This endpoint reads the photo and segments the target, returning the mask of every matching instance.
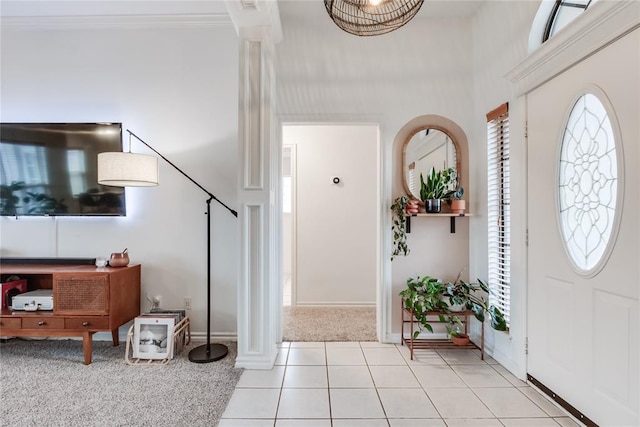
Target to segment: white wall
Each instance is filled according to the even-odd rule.
[[[457,234],[450,234],[448,218],[414,220],[408,242],[412,252],[407,258],[400,257],[390,263],[391,200],[403,193],[401,182],[392,181],[392,167],[400,163],[392,143],[400,127],[415,117],[427,114],[437,114],[454,121],[468,133],[471,129],[472,62],[470,20],[465,18],[441,18],[434,20],[417,17],[400,30],[378,37],[356,37],[343,32],[329,19],[317,19],[327,14],[322,2],[297,2],[283,1],[280,5],[284,38],[276,47],[278,114],[284,121],[351,122],[374,121],[380,123],[383,152],[383,199],[380,208],[383,218],[383,235],[386,240],[380,260],[386,264],[383,288],[392,295],[392,330],[398,340],[400,329],[400,318],[398,292],[405,287],[408,277],[427,274],[452,279],[468,262],[468,235],[466,220],[457,222]],[[483,143],[474,139],[471,143]]]
[[[378,127],[374,125],[342,125],[294,126],[283,126],[283,144],[296,146],[295,200],[296,276],[295,305],[375,304],[377,276],[378,181]],[[337,184],[332,183],[334,176],[341,181]]]
[[[236,198],[238,58],[237,37],[230,23],[215,26],[183,24],[175,20],[145,22],[141,16],[139,29],[124,28],[113,20],[98,29],[86,28],[82,20],[62,21],[58,28],[50,30],[27,30],[3,25],[1,36],[1,120],[5,122],[83,122],[106,121],[121,122],[163,154],[224,202],[235,208]],[[160,159],[160,187],[127,189],[127,217],[120,218],[0,218],[0,255],[7,257],[98,257],[128,248],[133,263],[142,263],[143,312],[149,308],[144,294],[161,295],[161,306],[169,308],[182,307],[184,296],[193,297],[192,330],[196,334],[206,329],[206,194]],[[212,202],[212,333],[232,337],[236,332],[237,220],[227,210]],[[133,142],[133,151],[152,154],[139,143]]]

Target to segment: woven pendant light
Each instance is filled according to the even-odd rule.
[[[346,32],[360,36],[371,36],[383,34],[393,31],[403,26],[417,14],[424,0],[324,0],[327,12],[336,25]]]

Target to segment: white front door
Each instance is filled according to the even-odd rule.
[[[527,94],[528,126],[528,216],[529,253],[528,274],[528,375],[536,379],[600,426],[639,426],[638,408],[639,356],[638,300],[640,283],[639,205],[640,131],[640,30],[636,30]],[[596,219],[596,230],[589,227],[592,218],[578,215],[573,231],[564,234],[578,246],[586,241],[586,251],[595,254],[599,239],[605,240],[607,226],[611,226],[610,256],[597,274],[584,273],[571,262],[570,250],[565,249],[559,200],[560,150],[570,112],[579,95],[586,92],[595,94],[608,110],[617,140],[616,156],[621,159],[617,184],[622,190],[618,192],[620,212]],[[580,205],[576,209],[590,209],[608,202],[594,198],[607,183],[595,164],[585,165],[594,160],[586,153],[584,158],[577,157],[569,172],[578,177],[575,197],[568,202]],[[582,141],[592,136],[590,131],[574,137]],[[581,120],[592,120],[589,112]]]

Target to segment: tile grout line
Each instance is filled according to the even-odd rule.
[[[291,347],[291,343],[289,343],[287,350],[287,355],[284,362],[284,370],[282,380],[280,384],[280,388],[278,396],[278,401],[276,407],[276,413],[275,413],[273,422],[274,422],[273,426],[276,427],[278,416],[279,409],[282,396],[282,393],[284,385],[285,378],[287,373],[288,365],[288,360],[290,355]]]
[[[403,358],[403,359],[410,371],[413,376],[416,380],[423,392],[424,393],[438,415],[445,425],[447,425],[446,421],[445,421],[443,416],[435,404],[432,400],[424,386],[422,384],[417,377],[411,366],[409,366],[409,364],[407,360],[402,354],[399,349],[397,349],[397,345],[396,344],[396,348],[400,353]],[[446,362],[442,357],[436,350],[436,354],[437,354]]]
[[[376,395],[377,396],[387,424],[390,427],[390,423],[388,415],[380,396],[378,387],[375,381],[371,372],[370,366],[365,354],[364,350],[362,347],[361,343],[359,343],[359,348],[362,354],[365,364],[373,385]]]
[[[504,425],[497,416],[488,406],[477,394],[473,389],[458,373],[454,368],[454,365],[449,364],[449,361],[443,358],[452,371],[455,373],[471,392],[482,404],[495,418],[500,424]],[[490,366],[486,361],[481,359],[484,364]],[[511,383],[507,381],[514,389],[515,387]],[[435,351],[442,357],[437,350]],[[494,371],[496,370],[492,368]],[[472,365],[473,364],[467,364]],[[483,364],[478,364],[481,365]]]
[[[327,391],[329,411],[329,422],[331,427],[333,427],[333,417],[331,401],[331,395],[330,391],[331,389],[331,385],[329,381],[329,376],[328,369],[329,365],[328,356],[328,351],[327,346],[325,341],[324,345],[325,363],[325,370],[327,382]]]

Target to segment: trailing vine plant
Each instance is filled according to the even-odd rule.
[[[391,207],[393,214],[392,222],[393,244],[393,250],[391,256],[391,261],[393,261],[395,257],[401,255],[405,256],[409,254],[410,250],[407,245],[406,226],[406,218],[407,216],[406,209],[408,202],[408,198],[405,196],[397,197]]]

